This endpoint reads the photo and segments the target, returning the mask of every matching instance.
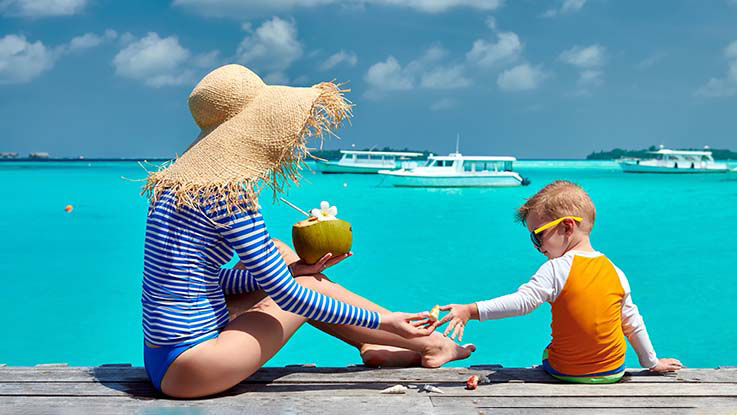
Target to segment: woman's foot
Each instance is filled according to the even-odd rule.
[[[467,344],[462,346],[457,344],[449,338],[444,336],[437,331],[430,336],[431,343],[422,354],[421,363],[423,367],[434,368],[439,367],[448,362],[468,358],[476,349],[475,345],[471,344]]]
[[[421,363],[421,357],[420,353],[397,347],[369,344],[365,344],[360,347],[360,354],[364,365],[371,367],[406,367],[419,366]]]

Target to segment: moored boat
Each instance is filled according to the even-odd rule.
[[[316,170],[326,174],[337,173],[370,174],[375,174],[380,170],[390,170],[402,168],[407,168],[419,165],[421,162],[416,159],[422,156],[422,153],[410,152],[368,151],[341,150],[341,159],[337,161],[325,161],[319,160],[316,164]]]
[[[666,149],[662,147],[656,151],[652,151],[653,157],[648,159],[643,159],[633,158],[620,160],[619,164],[623,171],[627,173],[724,173],[729,171],[728,165],[724,163],[719,163],[715,162],[710,151],[697,151],[675,150]]]
[[[384,170],[379,171],[391,185],[398,187],[507,187],[525,185],[529,184],[529,180],[521,177],[517,172],[513,171],[513,164],[516,160],[516,157],[487,156],[464,156],[458,152],[445,156],[430,156],[424,166],[390,171]]]

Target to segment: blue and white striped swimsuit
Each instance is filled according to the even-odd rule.
[[[380,322],[378,313],[346,304],[301,286],[293,279],[285,262],[268,234],[260,212],[227,214],[224,208],[209,209],[205,205],[200,212],[184,206],[177,210],[172,196],[165,194],[150,207],[146,228],[142,297],[144,338],[147,348],[168,348],[194,345],[217,336],[229,321],[224,295],[249,292],[262,289],[284,310],[327,323],[356,325],[371,328],[378,328]],[[234,250],[247,270],[224,269],[220,267],[232,258]],[[164,373],[175,356],[163,368]]]

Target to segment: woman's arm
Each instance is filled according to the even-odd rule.
[[[239,262],[235,267],[230,269],[221,267],[218,273],[219,280],[219,284],[223,291],[226,295],[239,294],[256,291],[258,288],[257,282],[245,267],[243,267]]]
[[[371,328],[379,328],[380,318],[377,312],[365,310],[336,300],[299,285],[292,277],[286,264],[268,233],[260,212],[228,214],[222,209],[211,218],[222,226],[217,228],[220,234],[237,253],[243,265],[257,283],[282,309],[299,314],[307,318],[334,324],[349,324]]]

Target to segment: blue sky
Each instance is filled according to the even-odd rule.
[[[49,151],[52,156],[123,157],[171,157],[185,149],[198,132],[186,104],[191,88],[207,72],[225,63],[240,63],[259,73],[269,84],[310,85],[325,80],[349,81],[349,98],[356,104],[352,126],[339,130],[341,140],[329,139],[324,148],[407,147],[445,153],[454,150],[456,133],[461,135],[461,152],[479,155],[512,155],[523,158],[581,158],[593,151],[614,148],[643,148],[656,143],[674,147],[737,148],[737,0],[682,1],[568,0],[201,0],[150,1],[72,0],[0,0],[0,151]]]

